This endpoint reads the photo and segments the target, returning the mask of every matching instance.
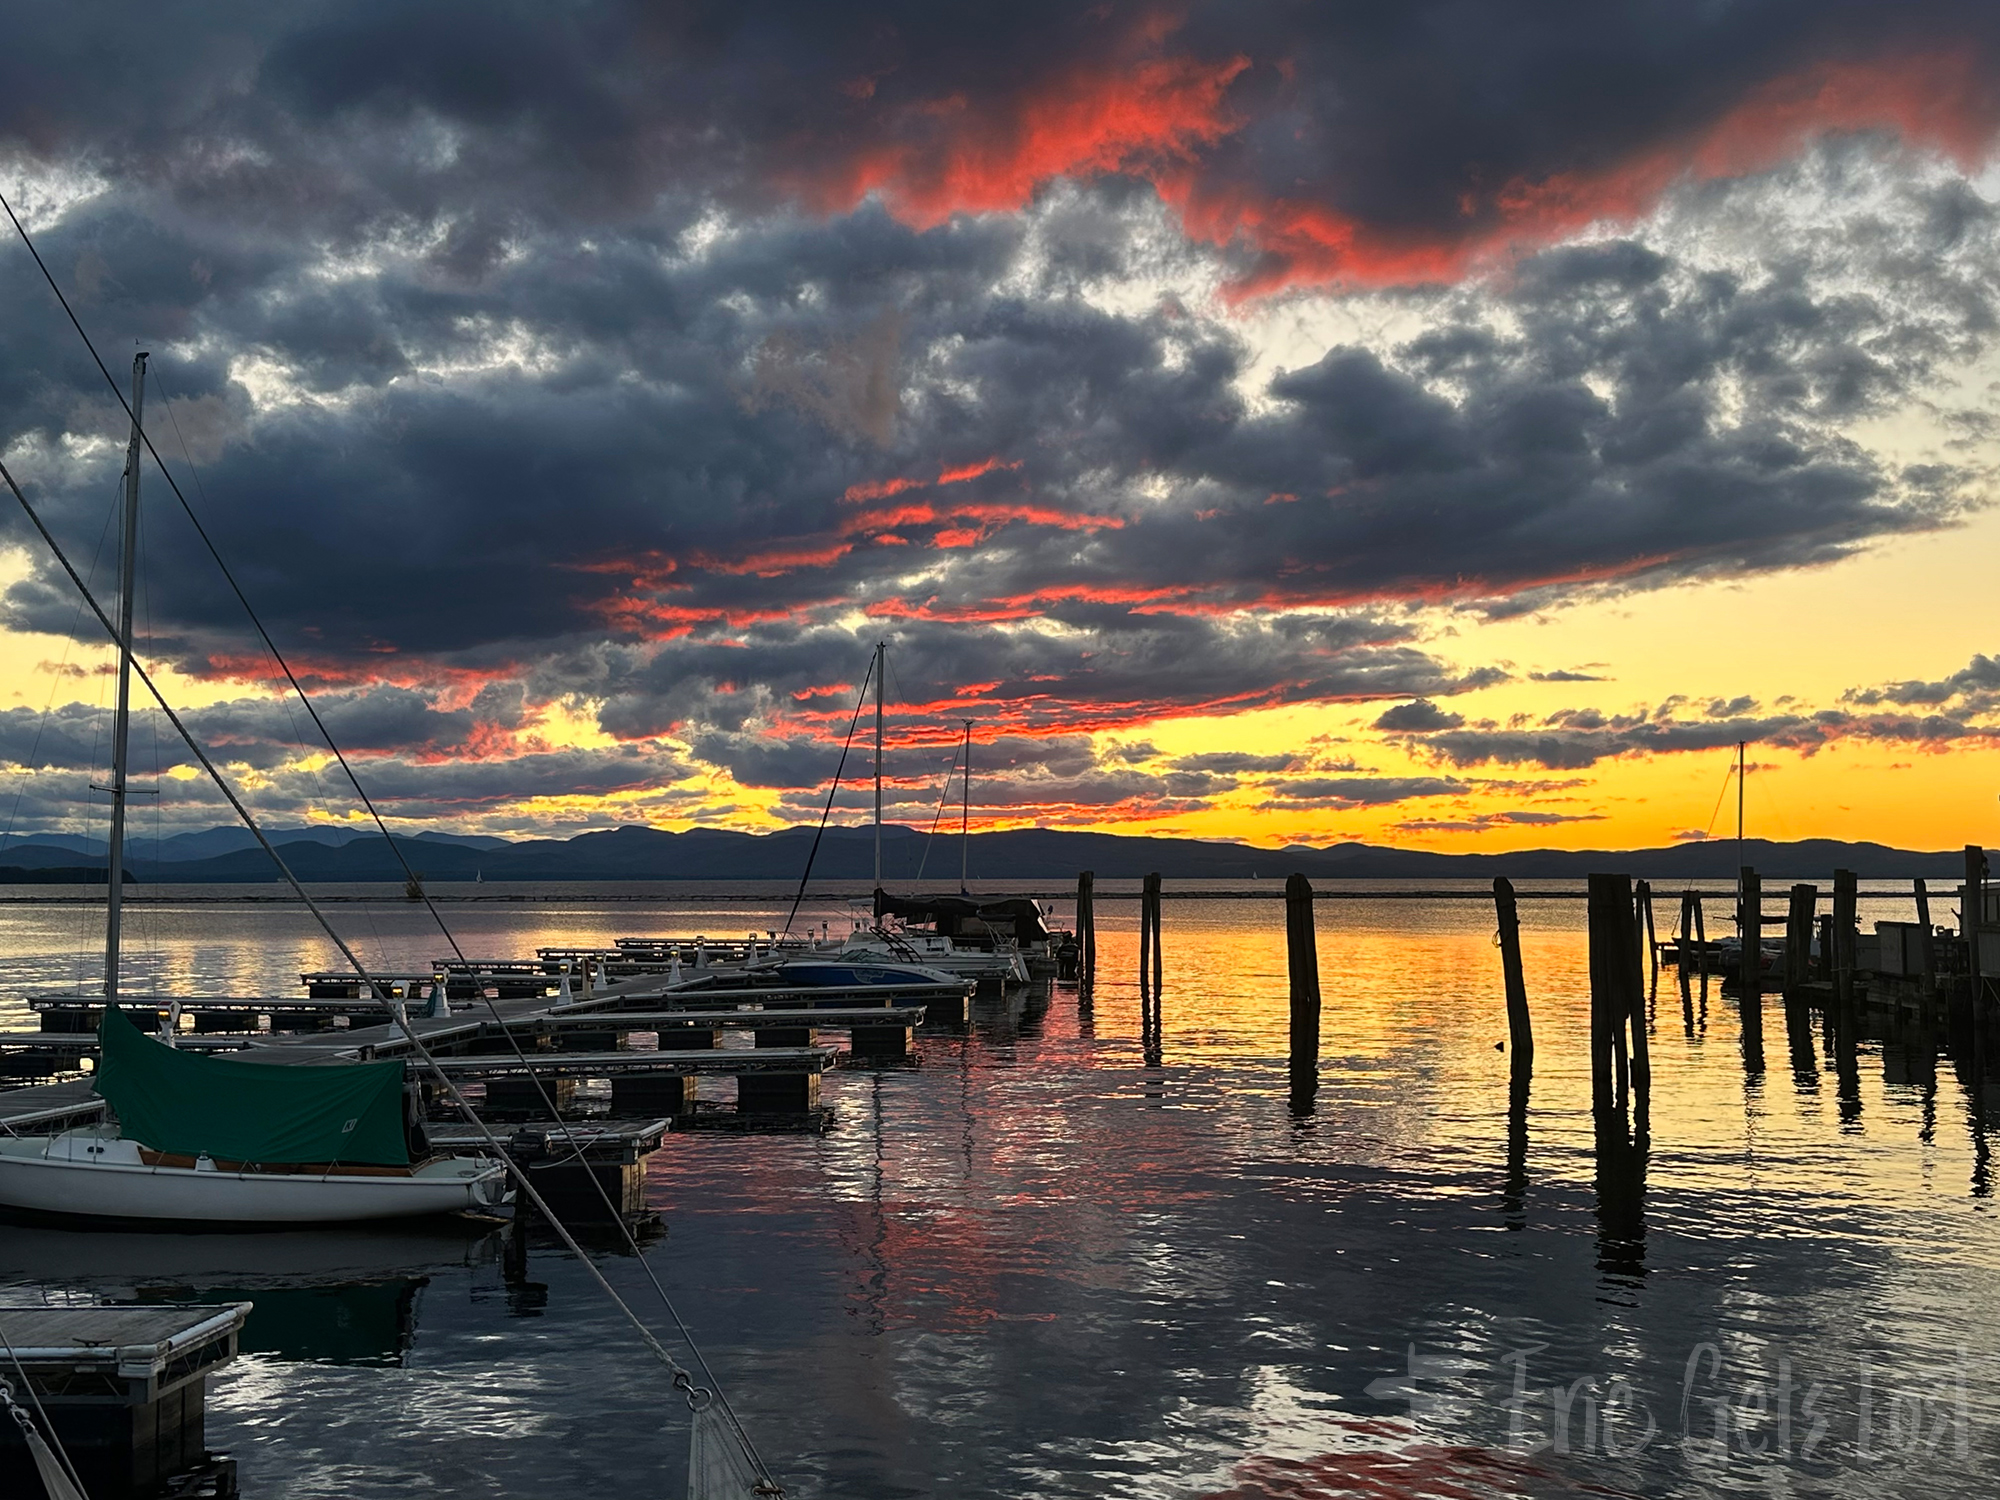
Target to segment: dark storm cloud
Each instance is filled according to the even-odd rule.
[[[2000,659],[1977,653],[1965,668],[1937,681],[1908,680],[1865,689],[1856,689],[1844,695],[1846,701],[1866,706],[1890,703],[1902,706],[1934,706],[1960,699],[1965,711],[1984,712],[2000,705]]]
[[[1979,76],[1989,21],[1975,7],[1758,4],[1665,19],[1624,6],[1360,13],[1198,5],[1170,25],[1141,10],[457,5],[206,6],[118,25],[70,7],[24,10],[0,59],[0,159],[14,157],[44,249],[120,374],[135,336],[155,350],[151,429],[258,604],[357,749],[520,769],[525,789],[565,762],[490,752],[553,698],[572,698],[640,748],[670,732],[754,787],[816,785],[872,640],[893,636],[899,723],[963,717],[1054,737],[1284,702],[1436,698],[1505,679],[1433,655],[1403,606],[1456,598],[1502,613],[1603,589],[1814,563],[1960,514],[1969,476],[1936,466],[1894,469],[1848,440],[1840,424],[1893,409],[1991,336],[1994,215],[1963,183],[1911,175],[1838,256],[1804,245],[1726,269],[1636,240],[1549,251],[1474,289],[1407,301],[1425,331],[1399,346],[1340,346],[1247,392],[1244,333],[1179,307],[1116,311],[1084,293],[1190,252],[1158,243],[1154,188],[1249,275],[1343,274],[1314,235],[1349,224],[1353,275],[1428,274],[1509,223],[1508,186],[1572,176],[1587,207],[1646,149],[1680,150],[1774,80],[1963,40],[1955,65]],[[99,536],[117,475],[122,422],[18,249],[0,245],[0,444],[80,554]],[[192,670],[248,680],[264,672],[198,544],[148,472],[152,652]],[[1238,771],[1188,764],[1144,794],[1103,767],[1035,761],[997,764],[994,785],[1200,799]],[[1800,124],[1890,124],[1912,74],[1888,69],[1827,86]],[[249,702],[203,711],[204,730],[248,764],[280,764],[290,728]],[[6,593],[5,624],[62,633],[76,613],[46,567]],[[1028,217],[948,218],[952,208],[1015,208],[1060,174],[1102,180]],[[1959,95],[1933,88],[1926,144],[1976,122]],[[579,761],[580,785],[622,784],[623,761]],[[1856,147],[1844,169],[1873,183],[1884,169]]]
[[[1458,727],[1465,722],[1463,715],[1440,710],[1436,704],[1427,699],[1418,699],[1410,702],[1395,705],[1383,712],[1374,722],[1373,728],[1395,732],[1426,732]]]
[[[1992,125],[1990,80],[1996,26],[1990,7],[1954,0],[1886,7],[1853,0],[1764,0],[1718,8],[1563,3],[1316,7],[1209,0],[1164,14],[1155,6],[1030,3],[981,10],[903,3],[832,7],[797,4],[374,4],[271,8],[207,5],[119,16],[69,7],[22,8],[0,67],[0,131],[48,154],[87,141],[117,168],[164,178],[200,208],[252,206],[344,234],[383,216],[454,209],[453,226],[428,253],[442,271],[472,276],[500,261],[520,221],[557,213],[598,218],[640,213],[661,188],[690,181],[746,204],[788,198],[839,208],[875,188],[916,223],[964,209],[1017,208],[1050,176],[1122,172],[1160,185],[1196,233],[1240,244],[1271,275],[1434,275],[1468,247],[1633,208],[1685,166],[1710,174],[1762,158],[1810,128],[1900,128],[1956,149]]]
[[[1390,804],[1413,798],[1460,795],[1473,789],[1475,784],[1454,778],[1416,777],[1343,776],[1298,778],[1278,784],[1272,794],[1273,800],[1294,806],[1328,805],[1340,808],[1353,808]]]
[[[1594,813],[1572,814],[1532,810],[1510,810],[1489,814],[1476,814],[1461,818],[1423,818],[1403,820],[1391,825],[1394,830],[1411,833],[1452,832],[1481,833],[1512,826],[1548,826],[1589,821],[1601,821],[1604,815]]]
[[[51,706],[47,712],[22,707],[0,711],[0,760],[10,765],[30,769],[92,770],[106,765],[109,759],[109,715],[102,707],[75,702]]]
[[[1302,758],[1294,755],[1261,755],[1247,752],[1225,751],[1192,754],[1176,757],[1172,763],[1176,770],[1234,774],[1299,770]]]
[[[1962,741],[1990,742],[2000,737],[2000,730],[1947,715],[1853,714],[1836,709],[1812,713],[1715,720],[1684,720],[1665,715],[1605,715],[1589,710],[1557,715],[1543,725],[1495,729],[1466,728],[1427,736],[1410,744],[1446,764],[1463,767],[1491,764],[1536,764],[1552,770],[1581,770],[1607,759],[1713,750],[1748,742],[1811,754],[1842,741],[1897,743],[1936,748]]]

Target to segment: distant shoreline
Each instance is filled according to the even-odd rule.
[[[782,882],[727,882],[735,885],[770,884],[772,891],[658,890],[659,885],[711,886],[717,882],[661,880],[645,890],[579,889],[639,882],[524,882],[541,888],[533,891],[462,894],[428,891],[428,900],[439,905],[703,905],[723,907],[789,903],[794,891]],[[1380,885],[1379,879],[1336,880],[1322,877],[1314,881],[1314,899],[1331,902],[1408,901],[1492,901],[1489,878],[1469,875],[1464,886],[1396,889],[1348,889],[1354,885]],[[125,906],[258,905],[305,909],[289,890],[236,894],[162,893],[142,885],[126,888]],[[1209,886],[1161,890],[1163,900],[1284,901],[1284,885],[1274,878],[1254,889]],[[380,892],[329,891],[307,884],[315,903],[419,908],[419,904],[386,883]],[[1588,893],[1579,877],[1542,877],[1544,889],[1528,881],[1516,882],[1515,895],[1521,901],[1584,901]],[[102,892],[15,894],[0,886],[0,906],[102,906]],[[1058,902],[1075,900],[1075,886],[1049,887],[1038,882],[987,882],[984,894]],[[1734,900],[1734,883],[1712,879],[1693,882],[1656,883],[1656,896],[1691,891],[1707,899]],[[867,890],[808,889],[803,903],[866,901]],[[1875,897],[1908,895],[1907,890],[1882,891],[1881,885],[1908,886],[1900,877],[1863,878],[1861,895]],[[1132,877],[1129,891],[1098,884],[1093,891],[1097,901],[1139,901],[1140,881]],[[1941,888],[1933,892],[1934,899],[1955,900],[1956,891]],[[953,893],[956,885],[933,886],[933,894]],[[897,882],[898,891],[913,888]]]

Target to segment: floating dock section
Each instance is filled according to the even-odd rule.
[[[0,1328],[13,1351],[5,1370],[18,1387],[23,1371],[33,1396],[17,1390],[17,1401],[30,1409],[39,1401],[92,1500],[152,1494],[167,1478],[208,1470],[210,1495],[234,1495],[233,1464],[212,1461],[205,1444],[206,1378],[236,1357],[240,1332],[253,1303],[218,1305],[0,1308]],[[0,1424],[0,1494],[27,1497],[42,1493],[28,1449],[13,1421]]]

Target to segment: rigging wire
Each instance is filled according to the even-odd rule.
[[[957,759],[955,754],[950,767],[946,772],[931,826],[924,847],[915,879],[921,881],[935,836],[957,767]]]
[[[807,887],[814,861],[844,772],[844,768],[875,671],[875,655],[871,652],[870,663],[857,699],[857,704],[820,820],[810,847],[807,861],[784,928],[784,935],[788,936]]]
[[[136,661],[131,664],[166,715],[243,821],[339,950],[377,998],[382,999],[420,1057],[437,1074],[456,1103],[476,1125],[496,1155],[505,1162],[525,1192],[580,1259],[585,1258],[566,1229],[551,1215],[520,1169],[464,1101],[453,1082],[444,1075],[384,991],[314,903],[254,819],[173,710],[151,678]],[[138,435],[270,654],[308,713],[396,858],[460,963],[469,965],[457,940],[420,881],[308,695],[277,646],[148,435],[135,420]],[[784,1494],[769,1472],[650,1263],[638,1251],[636,1243],[595,1174],[587,1174],[660,1299],[710,1383],[708,1389],[761,1478],[765,1493]],[[131,417],[131,408],[5,196],[0,194],[0,204],[124,411]],[[3,466],[0,474],[98,616],[116,640],[118,636],[51,535]],[[686,1375],[595,1267],[585,1262],[592,1275],[634,1323],[651,1349],[675,1371],[678,1386]],[[574,1151],[580,1156],[581,1148],[538,1079],[529,1068],[529,1078]],[[488,1007],[518,1061],[527,1067],[525,1055],[489,998]]]
[[[1702,840],[1706,841],[1712,833],[1715,821],[1719,817],[1720,809],[1736,774],[1736,763],[1733,755],[1718,794],[1715,805],[1702,835]],[[1690,875],[1686,889],[1691,893],[1694,889],[1694,876]]]

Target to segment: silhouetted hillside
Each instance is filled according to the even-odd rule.
[[[1598,869],[1663,880],[1733,878],[1739,859],[1734,841],[1694,842],[1647,850],[1541,850],[1488,854],[1449,854],[1351,843],[1275,851],[1219,842],[1055,830],[1017,830],[972,836],[969,865],[974,879],[1068,880],[1085,868],[1104,878],[1135,878],[1154,871],[1175,879],[1274,877],[1299,872],[1316,879],[1405,879],[1478,877],[1577,878]],[[406,859],[430,882],[797,879],[814,837],[809,827],[761,835],[700,829],[677,833],[627,826],[567,838],[477,845],[471,839],[426,835],[397,839]],[[1866,878],[1958,877],[1963,868],[1961,851],[1911,852],[1871,843],[1811,840],[1789,843],[1748,840],[1741,857],[1768,879],[1827,878],[1839,866]],[[322,882],[401,881],[402,870],[380,837],[348,837],[338,844],[292,834],[278,845],[301,879]],[[267,855],[254,847],[186,859],[130,859],[129,867],[141,882],[267,881],[276,877]],[[894,826],[884,830],[884,880],[954,879],[961,853],[955,836],[928,841],[915,830]],[[866,879],[873,874],[873,834],[868,828],[827,830],[812,871],[819,879]],[[79,854],[69,849],[24,845],[5,851],[10,864],[76,867]],[[183,850],[214,846],[199,835],[183,835]]]

